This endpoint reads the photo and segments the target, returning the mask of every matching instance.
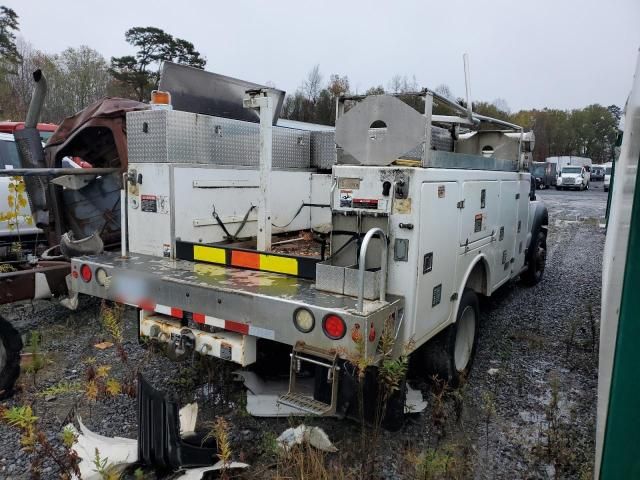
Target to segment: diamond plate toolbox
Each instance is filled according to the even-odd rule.
[[[316,168],[323,170],[330,170],[336,162],[335,135],[335,131],[311,131],[311,165]]]
[[[147,110],[127,113],[129,163],[173,163],[206,164],[259,167],[259,124],[186,112],[166,110]],[[311,169],[311,132],[290,128],[273,126],[273,168],[282,169]]]

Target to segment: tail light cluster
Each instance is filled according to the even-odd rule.
[[[322,328],[323,332],[329,339],[336,340],[342,339],[346,333],[346,323],[340,316],[333,314],[327,314],[322,321]],[[305,308],[297,308],[293,315],[293,322],[296,329],[303,333],[310,333],[315,327],[315,318],[312,312]]]
[[[100,286],[106,286],[109,276],[107,272],[104,268],[100,267],[96,268],[94,273],[88,264],[82,264],[80,267],[79,272],[74,268],[72,272],[72,277],[76,278],[80,277],[85,283],[89,283],[93,278]]]

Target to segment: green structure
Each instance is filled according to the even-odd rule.
[[[607,237],[604,251],[598,402],[597,442],[595,478],[610,480],[640,479],[640,295],[638,291],[640,284],[640,176],[638,172],[640,152],[640,61],[636,69],[633,88],[626,106],[625,133],[619,158],[616,164],[615,187],[612,180],[609,195]]]

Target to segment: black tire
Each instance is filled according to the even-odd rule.
[[[20,355],[23,345],[21,337],[17,330],[6,320],[0,316],[0,399],[6,398],[12,395],[15,383],[19,376],[20,372]]]
[[[533,286],[537,284],[542,280],[544,273],[546,261],[546,252],[547,248],[546,241],[546,233],[539,227],[534,234],[530,248],[527,255],[527,269],[521,276],[524,283],[530,286]]]
[[[465,289],[459,305],[455,323],[441,332],[423,347],[422,352],[423,368],[428,379],[435,375],[441,380],[445,381],[454,388],[460,385],[461,380],[467,377],[471,368],[477,347],[480,313],[478,296],[472,289]],[[473,315],[474,333],[468,360],[462,368],[456,366],[455,354],[456,350],[456,341],[461,323],[460,320],[469,307]]]
[[[556,185],[555,188],[555,189],[559,191],[560,190],[562,189],[560,187]]]
[[[392,432],[398,431],[403,427],[405,419],[405,413],[406,395],[407,389],[406,384],[406,380],[403,380],[400,385],[398,390],[392,393],[387,402],[386,409],[383,415],[382,421],[382,425],[385,430]]]

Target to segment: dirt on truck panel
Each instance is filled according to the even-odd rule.
[[[587,192],[554,191],[536,192],[549,208],[548,255],[544,281],[530,289],[514,280],[484,304],[478,349],[471,374],[458,392],[441,385],[417,384],[430,401],[426,411],[410,416],[399,433],[381,432],[374,478],[498,478],[591,478],[594,453],[600,279],[604,236],[598,225],[604,214],[606,195],[596,181]],[[229,424],[229,440],[234,456],[252,465],[240,478],[275,478],[291,467],[276,454],[275,438],[292,424],[302,423],[302,419],[259,419],[243,414],[242,391],[232,379],[233,364],[210,358],[175,363],[152,349],[139,348],[136,311],[128,307],[124,310],[122,342],[115,341],[107,329],[99,301],[84,298],[77,313],[45,301],[0,307],[0,314],[11,322],[25,338],[25,345],[36,331],[41,341],[33,348],[26,346],[18,394],[0,404],[4,408],[31,404],[40,418],[39,427],[59,446],[61,427],[78,414],[90,429],[104,435],[134,438],[137,434],[136,399],[128,388],[132,373],[139,370],[155,387],[177,395],[182,403],[198,400],[203,423],[222,415]],[[333,419],[303,418],[306,424],[321,426],[340,451],[325,455],[329,478],[358,478],[363,452],[373,442],[371,432],[364,436],[368,445],[362,445],[361,425]],[[29,478],[31,457],[19,448],[20,434],[2,422],[0,426],[0,478]],[[59,466],[44,457],[41,478],[58,478]],[[38,370],[26,368],[34,353],[46,359]],[[93,378],[99,389],[94,399],[86,378]],[[105,391],[108,381],[119,383],[121,390]],[[281,276],[287,284],[298,280]],[[116,344],[101,350],[105,342]]]

